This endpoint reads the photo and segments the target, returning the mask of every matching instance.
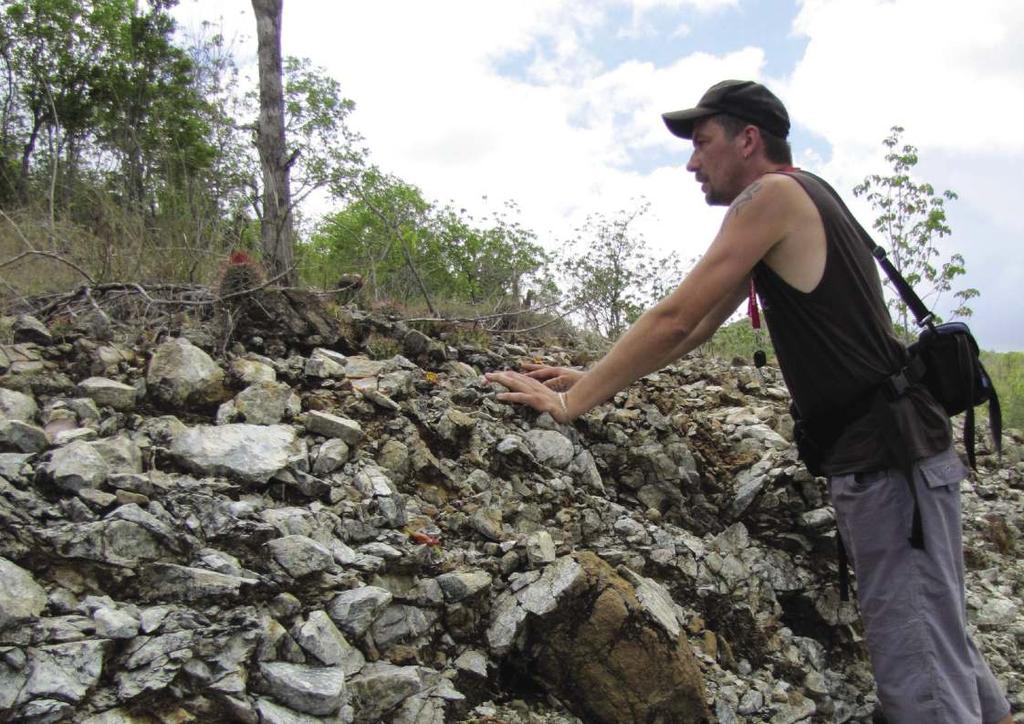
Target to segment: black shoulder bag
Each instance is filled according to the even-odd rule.
[[[961,322],[934,323],[935,317],[905,279],[888,259],[885,250],[878,246],[861,226],[857,224],[866,245],[914,316],[916,324],[921,330],[917,341],[908,347],[909,364],[882,384],[889,385],[901,382],[921,382],[950,417],[965,412],[964,431],[964,442],[968,460],[972,468],[976,467],[974,406],[989,402],[989,423],[995,452],[1001,459],[1001,410],[996,390],[980,358],[978,345],[967,325]],[[822,185],[827,188],[853,221],[857,223],[838,194],[830,185],[822,181]]]

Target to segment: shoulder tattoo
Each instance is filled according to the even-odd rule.
[[[743,207],[750,202],[757,193],[762,189],[763,185],[761,180],[756,180],[746,188],[730,205],[727,215],[738,215]]]

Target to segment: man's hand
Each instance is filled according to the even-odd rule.
[[[523,363],[520,368],[526,372],[527,376],[542,382],[552,390],[564,392],[570,389],[585,373],[579,370],[561,367],[555,367],[532,363]]]
[[[557,422],[568,422],[571,418],[563,404],[564,397],[560,398],[563,393],[556,392],[542,382],[527,375],[513,371],[486,373],[484,378],[489,382],[495,382],[508,388],[510,392],[498,393],[495,398],[501,401],[524,404],[540,412],[548,412]]]

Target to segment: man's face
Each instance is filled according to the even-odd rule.
[[[694,149],[686,168],[694,174],[709,205],[729,205],[743,189],[741,174],[741,164],[742,158],[740,150],[743,134],[738,134],[733,138],[729,138],[722,126],[713,117],[700,120],[695,125],[692,141]]]

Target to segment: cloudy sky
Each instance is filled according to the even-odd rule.
[[[905,126],[904,140],[920,148],[919,178],[960,195],[948,208],[953,236],[942,243],[966,257],[968,274],[962,285],[980,288],[972,326],[983,348],[1024,351],[1024,256],[1018,180],[1024,164],[1024,135],[1015,128],[1024,105],[1024,4],[1016,0],[596,0],[375,0],[371,2],[285,0],[283,53],[308,57],[340,82],[344,95],[357,102],[351,124],[363,134],[376,164],[418,186],[434,201],[451,201],[481,215],[515,199],[525,222],[553,249],[592,211],[612,215],[647,198],[652,207],[639,229],[655,251],[676,250],[684,261],[699,255],[713,237],[724,212],[706,207],[698,186],[684,169],[690,147],[666,132],[659,113],[694,105],[707,87],[724,78],[760,79],[785,100],[795,125],[791,137],[797,164],[830,179],[867,227],[875,214],[850,191],[868,173],[886,171],[881,142],[893,124]],[[221,24],[243,63],[253,55],[255,22],[247,0],[182,0],[176,16],[185,27],[204,19]]]

